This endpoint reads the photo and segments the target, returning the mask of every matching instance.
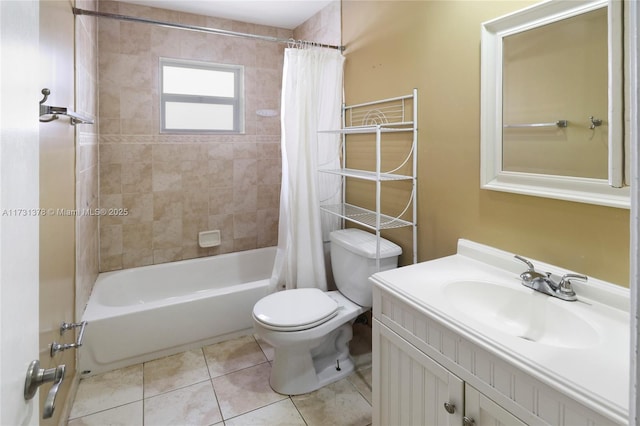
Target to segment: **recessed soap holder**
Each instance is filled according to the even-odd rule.
[[[205,248],[219,246],[221,243],[221,237],[220,230],[212,230],[208,231],[204,231],[199,233],[198,243],[200,247]]]

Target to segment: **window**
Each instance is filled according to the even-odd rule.
[[[244,131],[243,94],[243,66],[225,65],[201,62],[160,58],[160,74],[161,132],[195,133],[208,132],[239,133]]]

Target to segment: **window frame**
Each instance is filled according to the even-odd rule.
[[[160,133],[181,134],[244,134],[244,65],[221,64],[209,62],[159,57],[159,69]],[[213,71],[230,72],[234,74],[234,97],[225,97],[202,95],[195,95],[164,93],[163,89],[164,83],[164,66],[191,69],[197,69]],[[225,105],[231,105],[233,109],[233,129],[178,129],[166,127],[166,102],[174,102],[198,104]]]

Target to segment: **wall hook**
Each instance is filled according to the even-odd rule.
[[[589,119],[591,124],[589,128],[589,129],[593,130],[597,127],[601,126],[603,122],[602,119],[594,118],[594,116],[590,116]]]
[[[87,117],[72,111],[65,107],[59,107],[43,105],[46,101],[51,93],[50,89],[44,87],[41,91],[43,98],[39,103],[40,113],[40,122],[50,122],[59,118],[59,115],[65,115],[70,117],[70,125],[83,124],[94,124],[93,119]],[[51,115],[51,117],[45,118],[41,118],[46,115]]]

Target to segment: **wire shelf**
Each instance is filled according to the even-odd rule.
[[[326,212],[332,214],[374,230],[376,229],[376,221],[377,216],[376,212],[349,204],[343,203],[344,204],[323,205],[320,209]],[[415,225],[413,223],[396,217],[380,214],[380,225],[377,229],[390,229]]]
[[[361,170],[353,169],[321,169],[320,172],[325,173],[341,176],[371,181],[377,181],[378,179],[376,172],[370,171]],[[393,181],[410,180],[414,179],[413,176],[405,175],[401,175],[389,173],[380,173],[379,180],[382,181]]]
[[[380,133],[387,133],[410,132],[415,129],[412,127],[391,127],[373,126],[367,125],[369,126],[360,126],[346,127],[342,129],[321,130],[317,133],[349,134],[372,134],[380,131]],[[400,122],[402,123],[390,124],[388,126],[398,125],[396,126],[408,126],[412,125],[412,122]]]

